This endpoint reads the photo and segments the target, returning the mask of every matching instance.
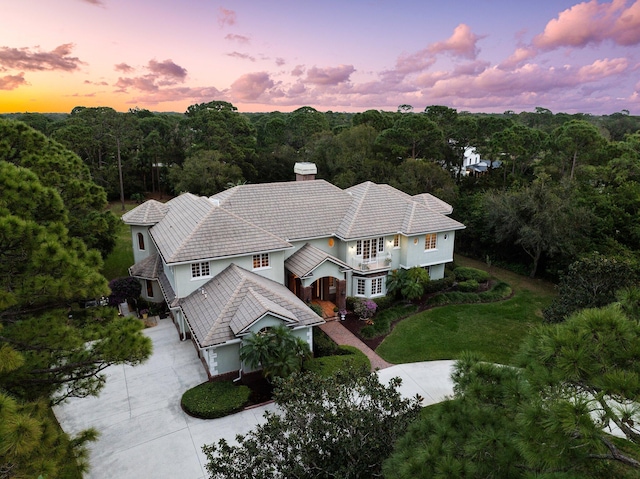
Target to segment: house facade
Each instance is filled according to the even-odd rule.
[[[185,193],[165,203],[149,200],[123,216],[123,221],[131,227],[135,263],[129,273],[141,281],[143,295],[148,301],[167,302],[182,339],[191,337],[211,376],[245,370],[237,355],[244,335],[282,323],[312,346],[312,327],[324,321],[307,306],[312,301],[329,301],[344,310],[347,296],[372,298],[385,295],[387,275],[392,269],[418,267],[428,268],[431,279],[443,278],[445,264],[453,260],[455,232],[465,226],[447,216],[452,210],[451,206],[429,194],[410,196],[390,186],[366,182],[343,190],[323,180],[315,180],[315,164],[299,163],[296,167],[296,181],[237,186],[208,198]]]

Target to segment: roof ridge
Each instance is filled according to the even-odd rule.
[[[351,193],[357,188],[355,187],[361,186],[364,191],[362,195],[357,199],[352,195],[353,200],[357,205],[352,216],[353,220],[357,217],[364,203],[364,200],[369,190],[374,183],[369,180],[354,186],[348,189]],[[348,237],[350,235],[355,221],[351,220],[346,232]],[[347,216],[345,213],[345,218]]]

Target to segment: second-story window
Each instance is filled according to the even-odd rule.
[[[205,277],[210,275],[210,266],[209,262],[202,262],[200,263],[192,263],[191,268],[192,278],[196,278]]]
[[[430,233],[432,234],[427,234],[425,237],[425,250],[429,250],[436,249],[437,234],[435,233]]]
[[[255,269],[266,268],[270,266],[269,259],[269,254],[267,253],[261,253],[263,254],[259,254],[253,255],[253,269]]]
[[[138,233],[137,236],[139,250],[144,251],[145,249],[145,245],[144,236],[142,233]]]

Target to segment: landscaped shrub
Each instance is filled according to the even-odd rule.
[[[424,293],[429,294],[434,293],[445,290],[449,288],[454,284],[455,280],[455,275],[452,270],[445,269],[445,273],[444,278],[436,280],[432,280],[428,282],[424,285]]]
[[[327,377],[336,373],[337,371],[347,369],[350,365],[355,367],[355,370],[365,367],[367,371],[371,369],[370,361],[364,353],[358,349],[352,346],[343,345],[339,346],[340,354],[332,356],[317,357],[305,361],[303,369],[307,371],[313,372],[321,376]]]
[[[391,307],[395,304],[396,301],[394,297],[390,295],[381,297],[375,298],[373,298],[373,300],[376,304],[378,313],[383,310],[387,309]]]
[[[478,281],[471,279],[468,280],[459,282],[457,285],[458,291],[463,292],[476,292],[478,289],[479,285]]]
[[[360,334],[365,338],[370,339],[390,333],[391,324],[397,320],[411,315],[416,313],[418,309],[416,305],[403,303],[404,304],[398,304],[388,309],[378,313],[376,315],[373,319],[373,324],[364,327],[360,330]]]
[[[249,387],[242,385],[237,385],[230,381],[216,381],[203,383],[190,389],[183,394],[181,401],[182,408],[188,414],[192,416],[204,419],[213,419],[229,415],[242,410],[244,406],[248,404],[249,398],[251,391]]]
[[[462,282],[470,280],[474,280],[478,283],[485,282],[489,280],[491,276],[488,272],[474,268],[468,267],[459,267],[454,270],[455,277],[458,282]]]
[[[354,306],[357,301],[359,301],[360,298],[350,296],[346,298],[346,308],[351,311],[355,310],[354,309]]]
[[[358,298],[354,305],[353,309],[354,313],[356,313],[360,319],[368,319],[372,317],[376,312],[377,308],[377,304],[373,301],[369,299]]]
[[[115,306],[124,302],[128,299],[135,299],[140,296],[142,287],[140,283],[136,278],[130,277],[126,277],[124,278],[117,278],[109,282],[109,288],[111,289],[111,293],[109,297],[109,306]]]
[[[342,354],[340,349],[338,345],[323,331],[319,328],[314,328],[313,333],[313,349],[315,358],[321,357]]]
[[[437,295],[429,299],[428,304],[435,306],[440,306],[448,304],[461,304],[498,301],[509,297],[512,293],[511,287],[506,283],[502,282],[498,282],[491,290],[480,293],[466,293],[458,291],[443,293]]]

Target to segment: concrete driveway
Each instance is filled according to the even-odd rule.
[[[184,391],[207,380],[204,369],[190,341],[180,342],[175,328],[169,319],[163,319],[154,327],[144,331],[153,341],[154,353],[146,363],[135,367],[115,366],[106,370],[108,380],[99,397],[72,399],[54,408],[54,412],[64,430],[72,435],[90,427],[96,428],[100,433],[98,440],[90,445],[90,472],[84,477],[97,479],[108,478],[162,479],[167,478],[198,479],[207,477],[202,445],[216,442],[222,437],[233,443],[236,435],[246,433],[263,420],[265,410],[275,410],[275,405],[271,404],[250,409],[228,417],[212,420],[202,420],[189,417],[180,409],[180,399]],[[452,394],[451,370],[453,360],[398,365],[379,371],[381,381],[386,383],[391,377],[400,376],[403,380],[400,390],[407,398],[421,394],[425,405],[441,401]]]

